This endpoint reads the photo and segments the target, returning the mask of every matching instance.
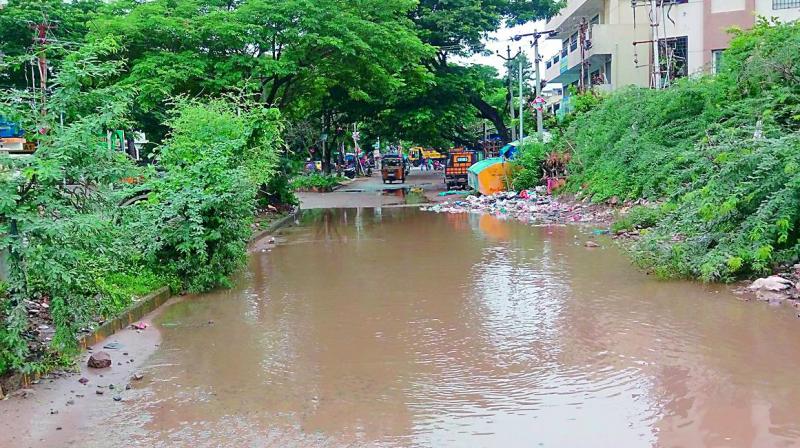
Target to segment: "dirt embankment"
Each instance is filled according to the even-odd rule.
[[[107,412],[109,407],[116,406],[138,393],[137,388],[154,380],[142,369],[146,360],[155,352],[161,341],[161,334],[151,323],[166,307],[183,298],[175,297],[137,323],[135,327],[127,328],[90,347],[79,357],[76,371],[55,372],[45,375],[29,387],[10,393],[4,400],[0,400],[0,447],[67,446],[82,433],[92,428],[93,416]],[[104,368],[92,368],[88,366],[91,355],[100,352],[108,353],[111,365]]]

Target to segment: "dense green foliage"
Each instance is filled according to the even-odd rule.
[[[514,188],[518,190],[529,189],[541,184],[543,173],[542,166],[546,159],[551,146],[538,141],[527,141],[519,149],[517,154],[515,160],[522,168],[515,176],[513,182]]]
[[[290,182],[291,187],[295,190],[302,190],[306,191],[314,189],[325,190],[329,190],[335,187],[344,180],[345,177],[333,175],[327,175],[316,173],[311,173],[298,176],[292,179]]]
[[[46,114],[29,114],[26,108],[29,91],[5,90],[0,101],[0,114],[20,120],[28,129],[41,127],[49,130],[38,136],[39,146],[35,154],[28,157],[4,157],[0,162],[0,221],[4,226],[1,243],[10,251],[8,292],[0,295],[0,368],[31,372],[68,360],[77,348],[75,334],[101,320],[114,316],[132,303],[133,299],[161,286],[199,291],[228,283],[227,276],[243,263],[259,187],[270,182],[281,142],[281,114],[237,97],[200,102],[179,100],[167,125],[172,130],[168,139],[157,149],[157,167],[138,167],[125,155],[104,142],[106,131],[126,124],[134,91],[113,82],[120,64],[115,61],[99,62],[117,51],[113,42],[101,42],[68,54],[53,80],[54,87]],[[45,322],[56,329],[51,341],[44,338],[37,324]],[[41,306],[46,312],[30,313]]]
[[[506,20],[521,23],[554,14],[559,3],[551,0],[472,0],[451,2],[402,0],[246,0],[238,2],[199,0],[109,1],[10,0],[0,13],[4,39],[0,40],[0,114],[20,123],[39,148],[33,157],[0,160],[0,213],[2,246],[10,251],[11,274],[7,291],[0,295],[0,369],[35,370],[66,359],[75,350],[75,333],[122,310],[137,296],[161,284],[197,292],[228,283],[228,275],[242,263],[256,208],[297,203],[291,188],[333,186],[339,178],[307,175],[294,180],[291,159],[303,160],[320,141],[320,133],[329,134],[328,149],[352,144],[352,134],[336,131],[361,121],[365,140],[378,135],[443,145],[475,134],[478,117],[488,118],[504,129],[502,84],[490,68],[453,65],[447,55],[467,56],[483,50],[482,38]],[[108,130],[143,130],[152,144],[144,150],[151,165],[142,168],[105,143]],[[50,72],[46,109],[35,78],[35,54],[46,55]],[[49,310],[36,317],[57,329],[50,342],[38,329],[30,307],[41,303]],[[36,40],[29,25],[49,21],[46,43]],[[329,162],[331,150],[321,154]]]
[[[798,227],[800,220],[800,24],[769,24],[761,21],[752,31],[739,32],[724,55],[722,73],[713,77],[683,80],[668,90],[629,89],[610,95],[588,112],[577,115],[563,139],[574,149],[569,189],[596,200],[645,198],[668,201],[666,205],[654,210],[638,209],[620,228],[631,226],[651,227],[633,248],[636,258],[644,266],[665,277],[695,277],[707,280],[730,280],[736,277],[765,274],[781,263],[796,261],[800,255]]]
[[[227,276],[244,262],[259,186],[269,181],[280,140],[280,117],[276,110],[253,105],[243,108],[228,100],[214,100],[207,103],[192,102],[179,106],[177,114],[169,123],[172,133],[158,151],[159,166],[164,170],[163,175],[153,177],[143,186],[151,191],[136,222],[149,224],[140,231],[146,236],[142,250],[152,261],[183,280],[185,288],[191,291],[204,291],[219,285],[229,285]]]

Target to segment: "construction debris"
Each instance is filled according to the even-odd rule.
[[[502,192],[489,196],[477,196],[471,195],[461,199],[422,207],[421,210],[439,213],[466,213],[489,214],[504,218],[510,218],[525,222],[537,224],[596,223],[609,223],[613,218],[613,211],[609,208],[586,203],[559,199],[533,190],[523,190],[519,192]]]

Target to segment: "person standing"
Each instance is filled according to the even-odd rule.
[[[420,171],[427,170],[427,162],[424,155],[420,151]]]
[[[376,171],[377,170],[381,170],[381,154],[379,149],[375,149],[373,152],[373,157]]]

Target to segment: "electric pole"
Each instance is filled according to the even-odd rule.
[[[522,60],[518,60],[519,93],[519,141],[521,146],[524,136],[524,131],[523,127],[524,119],[524,103],[523,80],[523,73]],[[521,54],[521,47],[519,51]]]
[[[661,76],[659,35],[658,34],[658,26],[657,5],[655,1],[650,1],[650,14],[651,20],[650,24],[652,32],[653,50],[653,60],[654,64],[653,69],[653,80],[655,89],[661,89]]]
[[[587,78],[588,74],[586,69],[588,64],[586,60],[586,45],[588,25],[585,17],[583,17],[579,26],[579,33],[580,49],[581,61],[579,87],[580,93],[585,93],[587,90]]]
[[[541,96],[541,82],[540,65],[539,42],[541,34],[535,32],[533,44],[534,50],[535,78],[535,99],[538,100]],[[537,104],[536,109],[537,128],[537,132],[540,142],[543,138],[543,117],[542,108]]]
[[[521,51],[516,54],[513,58],[511,55],[511,50],[509,44],[507,47],[507,56],[503,56],[497,51],[497,56],[506,61],[508,65],[508,89],[509,107],[510,117],[512,122],[511,129],[511,137],[512,141],[516,139],[516,129],[513,123],[515,116],[513,101],[513,77],[512,68],[510,62],[515,59],[519,55]]]
[[[47,61],[46,56],[47,32],[57,27],[46,22],[36,24],[31,24],[30,28],[36,31],[33,39],[34,47],[38,46],[39,48],[37,52],[38,58],[38,67],[40,78],[41,102],[41,110],[40,112],[42,116],[46,115],[47,79]]]
[[[541,32],[537,31],[531,33],[514,36],[514,40],[518,41],[525,37],[532,36],[534,39],[532,43],[534,50],[534,58],[536,85],[535,84],[536,99],[540,98],[541,94],[541,79],[540,66],[541,58],[539,52],[539,39],[543,36],[552,37],[558,33],[554,30],[546,30]],[[540,140],[543,138],[543,115],[541,106],[537,104],[536,106],[537,120],[537,133]]]

